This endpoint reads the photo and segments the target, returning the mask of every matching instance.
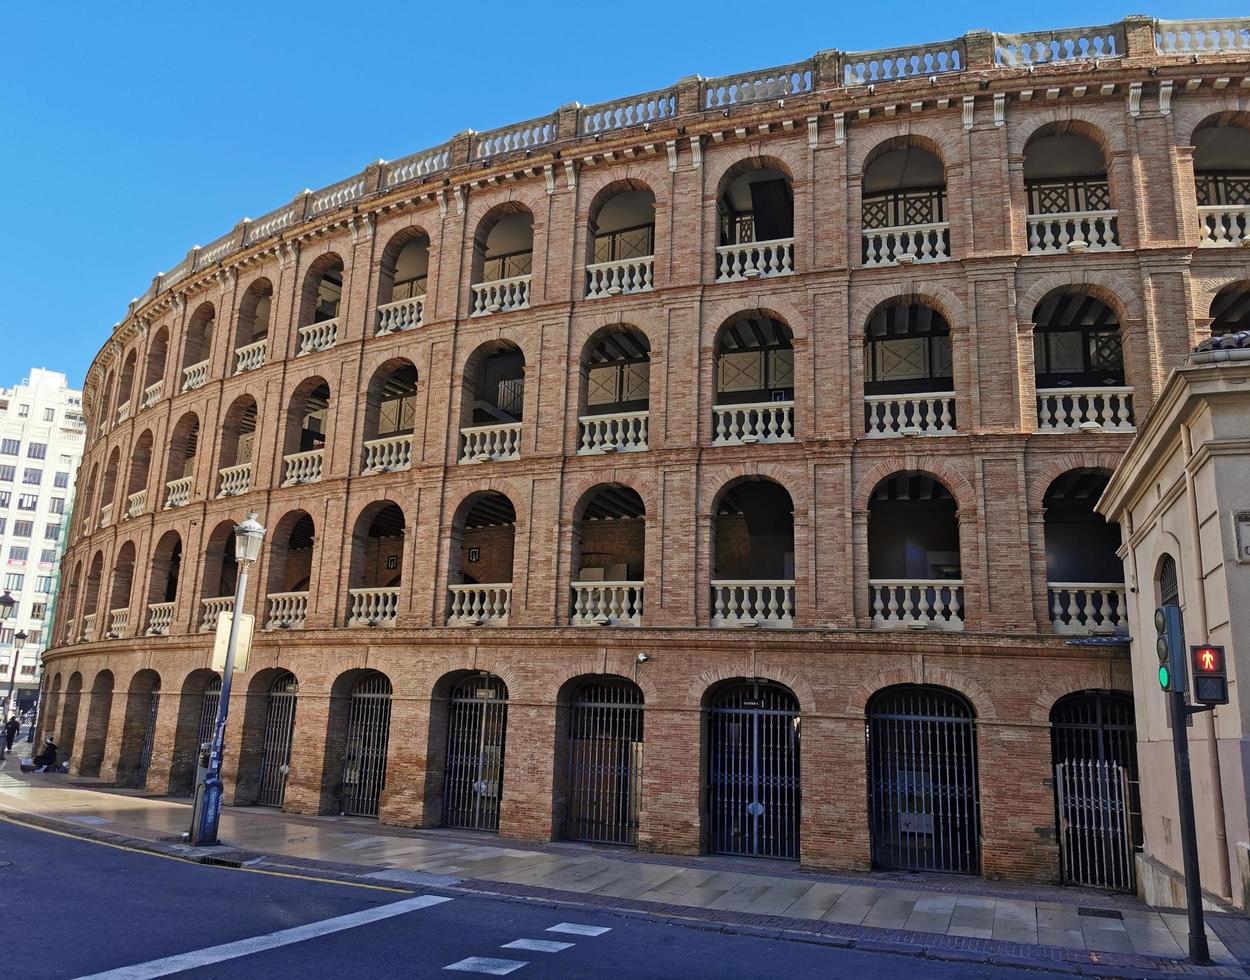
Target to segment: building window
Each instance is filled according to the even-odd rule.
[[[0,507],[7,508],[11,502],[11,493],[8,491],[0,491]]]
[[[19,409],[18,414],[20,418],[25,418],[29,417],[30,411],[30,404],[19,404]]]
[[[47,604],[43,602],[37,602],[32,605],[31,613],[30,615],[32,619],[39,620],[45,620]]]
[[[4,588],[11,592],[21,590],[24,579],[24,575],[20,573],[7,573],[4,580]]]
[[[11,546],[9,550],[9,561],[12,563],[24,563],[28,561],[29,555],[29,549],[24,546]]]
[[[43,629],[34,629],[29,631],[28,632],[27,644],[28,643],[33,646],[39,646],[42,642]]]
[[[6,529],[7,523],[7,518],[0,517],[0,534],[4,534]]]
[[[41,484],[42,478],[42,470],[38,468],[25,468],[23,475],[23,484],[37,486]]]
[[[56,560],[56,549],[45,549],[41,551],[41,556],[40,560],[42,564],[55,564]]]
[[[20,443],[18,439],[6,438],[0,441],[0,454],[15,456],[19,454]]]
[[[52,576],[48,575],[36,576],[35,585],[35,591],[39,593],[50,593],[52,590]]]
[[[16,520],[13,526],[13,533],[15,537],[30,538],[33,532],[33,522],[29,520]]]
[[[0,482],[12,483],[15,479],[15,467],[11,465],[0,466]]]
[[[54,488],[63,489],[68,488],[69,476],[71,475],[67,472],[56,472],[54,475]]]
[[[47,446],[43,443],[37,443],[33,442],[28,444],[27,457],[31,459],[37,459],[41,460],[46,458]]]
[[[55,408],[45,408],[44,413],[44,422],[55,422]]]
[[[45,526],[44,539],[50,541],[58,541],[60,537],[61,528],[60,524],[50,524]]]
[[[49,503],[49,512],[53,514],[63,514],[65,509],[65,499],[58,497],[51,497]]]
[[[72,456],[69,454],[59,454],[59,464],[65,466],[72,465]]]
[[[19,510],[33,511],[37,509],[38,503],[38,496],[34,494],[19,494],[17,505]]]

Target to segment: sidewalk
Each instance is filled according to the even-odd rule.
[[[567,843],[511,845],[494,837],[452,831],[395,829],[357,818],[295,816],[268,808],[226,808],[222,814],[221,837],[249,857],[268,856],[265,864],[393,881],[416,886],[450,887],[654,915],[736,931],[757,931],[861,948],[879,948],[949,959],[1051,968],[1098,975],[1180,974],[1243,977],[1250,962],[1250,921],[1241,916],[1208,914],[1208,935],[1215,967],[1198,968],[1186,963],[1186,919],[1184,914],[1152,910],[1133,897],[1046,886],[1027,886],[951,876],[807,873],[788,863],[707,857],[681,858]],[[192,850],[176,843],[190,822],[188,803],[119,791],[64,777],[19,774],[13,757],[0,770],[0,816],[42,823],[56,822],[86,836],[126,838],[188,853]]]

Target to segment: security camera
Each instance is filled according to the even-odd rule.
[[[638,663],[645,663],[650,659],[648,655],[644,652],[639,652],[636,659]]]

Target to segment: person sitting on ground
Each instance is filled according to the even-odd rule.
[[[58,750],[51,736],[46,736],[43,750],[31,760],[37,768],[53,768],[56,764],[56,759]]]

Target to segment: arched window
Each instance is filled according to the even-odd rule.
[[[267,601],[268,607],[267,628],[288,629],[303,628],[307,615],[314,564],[314,523],[312,517],[304,511],[296,511],[285,514],[278,523],[273,535],[270,556]]]
[[[1213,338],[1250,330],[1250,282],[1242,281],[1221,289],[1212,302],[1209,310],[1210,318],[1210,333]]]
[[[763,160],[743,161],[733,167],[722,178],[717,191],[718,236],[715,277],[718,283],[792,274],[794,270],[793,242],[794,230],[793,188],[789,175]]]
[[[653,288],[653,272],[655,245],[655,196],[646,185],[628,183],[613,186],[598,194],[590,209],[588,235],[587,298],[597,298],[649,291]]]
[[[215,310],[211,303],[202,303],[188,320],[184,342],[182,366],[181,391],[189,391],[200,387],[208,380],[215,316]]]
[[[529,307],[534,241],[532,213],[520,204],[509,204],[496,207],[482,219],[475,234],[472,266],[470,316],[480,316]]]
[[[1112,633],[1128,624],[1122,562],[1117,553],[1121,543],[1120,527],[1093,510],[1108,482],[1108,474],[1102,470],[1074,469],[1063,474],[1052,482],[1043,499],[1049,609],[1054,630],[1058,633]]]
[[[283,486],[303,485],[319,481],[322,476],[330,394],[329,385],[321,377],[312,377],[301,382],[291,398],[287,413],[284,449]]]
[[[151,636],[168,635],[171,630],[182,564],[182,545],[180,535],[171,529],[165,533],[158,542],[153,554],[149,576],[146,634]]]
[[[262,277],[250,284],[240,300],[239,315],[236,329],[234,373],[240,373],[258,368],[264,364],[267,358],[273,288],[269,280]]]
[[[135,565],[135,547],[133,542],[127,541],[120,547],[114,566],[110,596],[109,617],[106,636],[110,638],[124,637],[130,634],[130,612],[131,594]]]
[[[506,625],[509,620],[515,544],[516,513],[512,502],[502,493],[488,491],[472,494],[462,502],[453,520],[449,569],[449,626]]]
[[[713,445],[723,445],[790,442],[794,440],[794,355],[791,330],[783,321],[761,310],[740,312],[729,318],[718,331],[714,349],[715,386],[713,412]]]
[[[589,493],[576,507],[573,535],[574,568],[572,590],[571,625],[641,625],[643,609],[643,581],[645,577],[645,505],[637,493],[628,487],[613,484],[599,487]]]
[[[415,428],[417,406],[418,376],[415,366],[407,359],[397,358],[386,362],[375,371],[368,388],[366,405],[364,453],[362,474],[380,473],[406,469],[411,465],[413,435]]]
[[[934,152],[903,136],[878,146],[869,157],[864,170],[862,192],[863,265],[870,267],[940,261],[950,258],[949,225],[946,212],[946,187],[944,167],[941,160]]]
[[[714,538],[711,625],[716,626],[758,626],[789,627],[793,625],[795,576],[794,547],[794,507],[789,493],[784,487],[768,479],[745,479],[732,484],[721,492],[715,504],[713,530]]]
[[[925,303],[896,300],[881,305],[871,314],[866,327],[864,345],[865,383],[865,432],[871,437],[954,433],[957,427],[950,325],[941,313]]]
[[[587,344],[582,357],[580,394],[578,455],[585,455],[646,450],[649,411],[650,347],[646,336],[632,327],[620,325],[598,332]]]
[[[473,463],[519,458],[521,426],[525,397],[525,358],[521,350],[512,342],[498,341],[480,347],[468,360],[465,370],[465,381],[462,394],[462,424],[459,463]]]
[[[151,430],[145,430],[136,442],[132,455],[126,491],[127,494],[123,519],[131,519],[141,516],[147,509],[148,484],[153,450],[153,438]]]
[[[197,416],[188,412],[180,418],[173,431],[170,441],[166,464],[164,508],[169,509],[185,505],[191,500],[193,486],[196,454],[198,450],[199,424]]]
[[[253,479],[253,459],[257,426],[257,408],[255,400],[249,395],[243,395],[236,399],[229,408],[223,421],[220,460],[218,498],[248,493]]]
[[[365,508],[357,518],[351,542],[348,626],[394,626],[398,612],[405,539],[405,521],[403,512],[395,503],[380,501]]]
[[[140,408],[149,408],[162,398],[164,391],[164,378],[168,356],[169,332],[166,327],[161,327],[153,336],[148,349],[144,377],[144,386]]]
[[[1030,138],[1025,148],[1023,168],[1028,205],[1028,249],[1030,253],[1075,253],[1118,248],[1118,213],[1114,209],[1107,177],[1107,166],[1102,150],[1092,137],[1089,127],[1079,123],[1052,123],[1039,128]]]

